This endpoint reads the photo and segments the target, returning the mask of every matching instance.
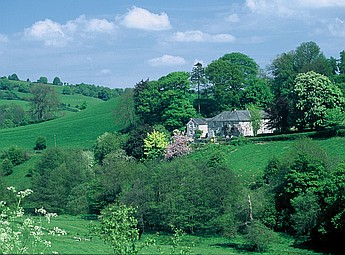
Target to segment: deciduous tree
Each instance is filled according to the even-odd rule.
[[[330,81],[326,76],[311,71],[309,72],[300,74],[296,77],[293,91],[294,95],[294,99],[295,113],[297,117],[297,125],[301,128],[309,127],[310,128],[323,127],[325,124],[327,110],[334,109],[342,109],[345,102],[342,93],[339,88]]]
[[[33,95],[33,97],[31,100],[31,112],[33,119],[37,121],[41,121],[46,120],[52,118],[60,103],[59,96],[55,89],[51,86],[44,84],[36,84],[34,85],[33,85],[30,91]]]

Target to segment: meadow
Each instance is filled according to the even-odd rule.
[[[0,148],[4,150],[14,145],[29,151],[31,156],[30,160],[21,165],[15,167],[13,174],[4,178],[4,184],[8,186],[15,186],[19,189],[29,188],[31,184],[27,174],[29,170],[34,168],[41,154],[34,153],[33,148],[37,137],[42,136],[46,138],[48,147],[56,146],[66,148],[74,148],[91,149],[97,137],[105,132],[118,131],[125,127],[121,120],[114,117],[114,111],[118,104],[117,98],[105,101],[80,95],[60,95],[62,102],[72,108],[86,101],[87,109],[78,111],[64,111],[59,118],[46,122],[25,126],[0,130]],[[268,161],[275,156],[280,157],[289,152],[293,147],[294,141],[275,141],[262,143],[250,143],[239,146],[221,145],[225,153],[225,158],[228,165],[242,181],[246,185],[256,181],[263,173]],[[294,239],[286,235],[277,233],[268,251],[263,253],[248,252],[241,237],[228,238],[217,236],[199,236],[187,235],[183,237],[179,247],[181,252],[186,248],[191,248],[191,254],[289,254],[322,254],[294,246]],[[58,226],[67,231],[67,236],[53,237],[53,249],[62,254],[108,254],[112,252],[111,248],[91,233],[89,226],[98,222],[86,220],[81,216],[74,216],[62,215],[52,221],[51,226]],[[145,240],[156,238],[156,244],[142,249],[140,254],[172,254],[172,234],[162,233],[158,236],[154,233],[145,232],[139,242],[144,245]],[[313,140],[312,143],[325,149],[328,155],[335,161],[345,160],[345,138],[335,137],[330,139],[318,140]],[[0,104],[4,104],[4,100],[0,100]],[[20,101],[23,105],[27,101]]]

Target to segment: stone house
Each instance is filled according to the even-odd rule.
[[[219,114],[212,118],[205,119],[196,118],[192,118],[187,124],[187,135],[191,137],[195,137],[195,130],[202,130],[201,138],[220,136],[227,137],[244,135],[242,136],[253,136],[254,134],[251,119],[250,110],[235,110],[233,111],[225,111]],[[266,112],[262,111],[263,118],[261,122],[261,126],[257,133],[258,134],[262,134],[273,133],[273,130],[268,127],[268,123],[269,119]]]

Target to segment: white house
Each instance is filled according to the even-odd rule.
[[[253,136],[254,134],[251,119],[250,110],[235,110],[233,111],[225,111],[219,114],[212,118],[207,119],[193,118],[187,123],[187,135],[191,137],[195,137],[195,130],[202,130],[202,138],[208,137],[219,136],[237,136],[241,135],[246,136]],[[263,111],[262,112],[263,117],[260,129],[256,132],[259,134],[273,133],[273,129],[268,127],[268,121],[269,121],[267,113]]]

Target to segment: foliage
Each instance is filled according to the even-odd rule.
[[[12,174],[13,172],[13,166],[14,168],[13,164],[10,159],[6,158],[2,161],[1,165],[2,175],[6,176]]]
[[[154,130],[153,132],[147,134],[147,136],[144,140],[144,154],[147,159],[153,159],[162,158],[165,154],[168,144],[168,140],[165,134],[159,131]]]
[[[33,95],[33,97],[31,101],[31,110],[32,118],[37,121],[42,121],[47,120],[53,117],[56,110],[60,103],[59,98],[59,96],[56,91],[53,87],[45,84],[36,84],[34,85],[33,85],[30,91]]]
[[[268,107],[271,103],[273,99],[273,94],[270,87],[265,79],[256,79],[252,81],[247,88],[245,88],[244,93],[242,100],[242,105],[252,104],[256,105],[256,106],[264,109]]]
[[[8,150],[4,151],[1,156],[2,159],[9,159],[14,166],[19,165],[28,160],[29,159],[29,155],[28,152],[21,148],[19,148],[15,146],[11,146]]]
[[[43,227],[42,218],[45,218],[48,223],[50,223],[52,217],[56,217],[56,213],[48,213],[44,208],[36,209],[35,213],[40,216],[38,218],[34,217],[25,216],[22,204],[23,199],[32,193],[32,190],[28,189],[17,192],[14,187],[7,187],[8,191],[14,196],[16,202],[12,205],[8,204],[4,201],[0,201],[0,254],[46,254],[53,244],[49,241],[48,236],[57,236],[66,235],[65,231],[57,227],[49,228]]]
[[[118,133],[114,133],[106,132],[97,138],[95,145],[93,146],[94,154],[96,160],[101,163],[105,157],[107,155],[114,152],[118,151],[122,151],[122,149],[125,143],[125,137],[122,135]]]
[[[88,181],[92,175],[92,168],[91,170],[92,160],[83,152],[76,150],[55,148],[51,148],[44,151],[36,165],[33,173],[32,186],[37,191],[33,196],[32,200],[37,207],[45,205],[45,208],[59,212],[64,212],[73,188]]]
[[[60,79],[59,77],[55,77],[53,80],[53,85],[62,85],[63,84]]]
[[[18,74],[13,73],[15,74],[12,74],[8,76],[8,80],[19,81],[19,79],[17,75]]]
[[[26,121],[27,115],[24,110],[20,105],[12,103],[13,104],[7,105],[1,105],[0,108],[0,127],[8,128],[18,126],[23,124],[27,124],[25,123]]]
[[[204,89],[208,89],[206,87],[208,82],[205,76],[205,70],[201,63],[199,62],[194,65],[192,70],[190,76],[191,83],[195,86],[196,86],[197,94],[197,102],[198,106],[197,108],[199,113],[201,112],[200,97],[200,87],[204,87]]]
[[[217,60],[213,61],[206,67],[205,72],[207,79],[213,84],[212,89],[213,95],[220,111],[235,107],[241,107],[241,103],[243,95],[243,89],[249,86],[252,80],[256,78],[258,74],[258,67],[254,60],[241,53],[231,53],[225,55]]]
[[[85,96],[98,98],[103,100],[106,101],[112,98],[118,97],[118,96],[122,94],[123,90],[121,89],[113,89],[106,87],[98,86],[89,84],[81,83],[80,84],[70,85],[65,85],[63,89],[63,93],[66,94],[81,94]]]
[[[34,150],[38,150],[38,151],[46,149],[47,145],[46,144],[47,142],[45,137],[38,137],[36,140]]]
[[[248,105],[248,109],[250,113],[250,116],[253,129],[254,136],[256,136],[258,131],[261,127],[262,123],[263,115],[260,109],[258,108],[254,105]]]
[[[122,255],[138,254],[137,242],[139,238],[139,233],[137,227],[138,222],[135,217],[136,209],[130,206],[122,205],[109,205],[101,211],[100,220],[100,227],[96,231],[97,235],[101,237],[104,241],[112,246],[114,254]]]
[[[258,252],[267,252],[275,236],[273,231],[265,226],[265,225],[258,221],[254,221],[248,226],[247,233],[245,236],[249,250],[255,251]]]
[[[152,132],[153,128],[149,125],[138,122],[131,130],[128,134],[128,139],[125,145],[124,145],[126,153],[130,156],[131,156],[137,159],[143,159],[145,155],[144,154],[144,140],[147,136],[147,134]]]
[[[189,154],[191,152],[190,143],[192,142],[191,138],[185,135],[181,132],[178,130],[174,130],[172,138],[171,136],[171,141],[168,145],[166,151],[165,157],[167,160],[171,160],[176,157],[181,157],[181,156]]]
[[[48,81],[47,77],[43,77],[41,76],[37,81],[38,83],[47,84],[48,82]]]
[[[328,78],[320,74],[311,71],[304,74],[299,74],[296,78],[293,92],[295,97],[295,110],[297,117],[297,125],[302,128],[308,127],[312,128],[324,126],[325,124],[325,117],[327,110],[334,109],[341,109],[345,102],[342,94],[339,88],[332,84]]]
[[[125,89],[123,93],[119,98],[118,102],[118,106],[116,108],[113,112],[114,117],[124,120],[125,125],[128,126],[133,126],[137,121],[137,116],[135,115],[134,100],[134,94],[133,89]]]
[[[135,112],[143,123],[153,126],[159,124],[163,125],[170,131],[183,128],[191,117],[195,116],[196,112],[191,102],[190,95],[189,73],[185,72],[174,72],[162,77],[156,81],[142,81],[137,84],[134,89],[134,104]]]

